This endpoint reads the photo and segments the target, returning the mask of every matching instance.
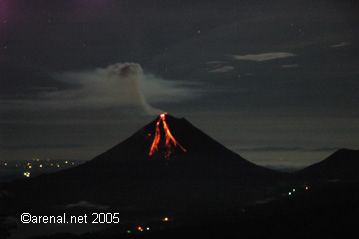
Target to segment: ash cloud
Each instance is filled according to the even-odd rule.
[[[91,70],[59,73],[55,75],[56,79],[71,86],[67,89],[63,90],[44,90],[39,94],[39,98],[35,100],[21,101],[17,100],[12,102],[12,107],[20,105],[36,109],[42,108],[63,109],[88,109],[114,107],[121,107],[151,115],[159,113],[161,110],[150,104],[158,104],[164,102],[172,102],[176,103],[193,98],[197,93],[189,82],[165,80],[150,73],[145,73],[140,64],[134,63],[116,63],[103,68],[98,68]]]
[[[68,101],[72,103],[68,107],[98,107],[121,106],[126,106],[134,108],[140,108],[149,114],[154,114],[159,112],[160,110],[153,107],[147,102],[141,88],[142,80],[143,82],[145,76],[142,68],[139,64],[133,63],[119,63],[110,65],[105,68],[98,68],[94,70],[74,72],[67,72],[56,75],[56,78],[61,81],[65,81],[66,83],[73,84],[73,88],[65,91],[49,92],[44,95],[47,98],[57,101]]]

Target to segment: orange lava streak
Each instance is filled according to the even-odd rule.
[[[183,146],[178,143],[172,134],[166,122],[166,113],[162,113],[156,124],[155,136],[150,148],[149,155],[150,156],[152,156],[154,152],[158,151],[158,147],[161,137],[161,132],[160,125],[162,122],[164,132],[165,134],[165,148],[166,146],[165,158],[169,158],[170,154],[171,156],[172,150],[171,152],[172,145],[175,147],[179,146],[181,150],[185,152],[187,151]]]
[[[153,153],[158,150],[158,146],[160,139],[160,131],[159,124],[160,126],[160,122],[159,120],[156,124],[155,136],[153,142],[152,142],[149,154],[151,157]]]
[[[177,145],[182,149],[182,151],[186,152],[187,150],[181,145],[177,142],[170,131],[168,126],[166,122],[166,121],[163,120],[163,127],[165,131],[166,137],[166,146],[170,146],[170,142],[172,142],[174,146],[178,146]]]

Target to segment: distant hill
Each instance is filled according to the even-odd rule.
[[[297,175],[305,178],[316,179],[339,180],[359,180],[359,150],[340,149],[322,161],[320,162],[305,168],[298,172]]]

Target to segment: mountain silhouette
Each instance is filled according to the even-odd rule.
[[[32,206],[39,207],[38,202],[48,201],[50,205],[64,205],[84,201],[125,208],[147,209],[174,209],[178,210],[195,207],[217,207],[235,205],[240,202],[247,202],[260,193],[263,197],[263,190],[269,187],[282,178],[283,174],[255,165],[225,147],[201,131],[184,118],[179,119],[166,114],[166,122],[171,134],[175,139],[185,150],[173,145],[171,154],[168,158],[162,151],[167,149],[163,138],[159,142],[158,151],[152,155],[148,155],[155,136],[156,125],[160,118],[157,118],[139,130],[126,140],[91,160],[79,166],[52,174],[43,175],[27,180],[16,181],[5,186],[10,193],[12,202],[28,207]],[[26,200],[26,204],[20,204],[22,200]],[[162,132],[161,137],[165,137]]]
[[[348,180],[359,179],[359,150],[344,149],[340,149],[335,152],[324,160],[303,169],[297,173],[299,175],[303,177],[313,179],[313,178],[317,179],[338,180]]]

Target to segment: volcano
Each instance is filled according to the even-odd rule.
[[[167,114],[161,114],[160,116],[139,130],[126,140],[91,160],[77,167],[51,174],[14,182],[3,186],[9,196],[7,203],[15,205],[20,211],[23,204],[24,209],[44,207],[40,202],[47,201],[49,207],[76,203],[86,201],[123,208],[138,210],[187,210],[191,208],[201,208],[205,209],[218,207],[231,206],[249,201],[265,192],[283,177],[283,174],[253,164],[225,147],[201,131],[184,118],[179,119]]]

